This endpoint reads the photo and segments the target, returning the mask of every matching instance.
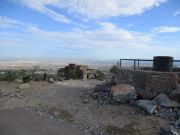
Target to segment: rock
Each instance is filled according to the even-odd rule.
[[[160,130],[160,134],[158,135],[179,135],[179,131],[172,126],[168,126],[170,127],[162,128]]]
[[[159,117],[163,119],[168,119],[172,121],[175,121],[177,118],[177,112],[173,110],[170,108],[158,106],[158,108],[156,110],[155,114],[158,118]]]
[[[154,101],[158,104],[163,107],[180,107],[180,104],[179,104],[176,102],[170,99],[169,98],[168,96],[162,93],[163,94],[160,94],[153,99],[153,101]]]
[[[180,129],[180,117],[175,123],[175,128]]]
[[[140,107],[144,110],[151,114],[153,114],[155,111],[157,107],[157,106],[156,102],[149,100],[140,100],[136,101],[136,102],[139,107]]]
[[[135,100],[137,99],[137,95],[134,87],[130,85],[126,84],[118,84],[120,85],[113,86],[111,89],[111,95],[113,99],[114,100],[120,103],[127,103],[131,101],[131,100]]]
[[[179,103],[180,103],[180,88],[179,87],[171,93],[170,96],[173,100]]]
[[[50,83],[54,83],[54,79],[53,78],[49,78],[48,81]]]
[[[94,92],[110,92],[111,88],[113,85],[114,84],[108,83],[104,83],[102,84],[97,84],[95,88]]]
[[[15,79],[15,82],[19,84],[22,84],[23,82],[23,80],[21,79]]]
[[[151,91],[151,89],[149,88],[141,89],[143,88],[136,88],[137,95],[143,99],[151,100],[152,99],[156,96],[158,95],[157,91]]]
[[[88,99],[84,99],[83,102],[84,104],[88,104],[89,102],[89,100]]]
[[[23,83],[25,84],[20,84],[19,87],[21,90],[28,89],[30,88],[30,85],[27,83]]]
[[[180,110],[178,110],[177,114],[180,119]]]

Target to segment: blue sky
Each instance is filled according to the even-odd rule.
[[[180,60],[180,0],[0,0],[0,57],[3,58],[52,58],[85,59],[96,59],[101,60],[125,58],[151,58],[156,55],[170,55]]]

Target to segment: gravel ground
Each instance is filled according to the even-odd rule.
[[[158,132],[161,127],[165,127],[169,122],[168,120],[155,117],[155,116],[148,115],[143,111],[135,106],[123,105],[105,105],[104,107],[100,107],[97,105],[97,101],[93,100],[90,96],[93,91],[96,84],[103,83],[96,80],[80,81],[82,80],[68,80],[70,81],[58,82],[53,84],[38,82],[30,82],[30,90],[23,90],[21,93],[25,96],[19,97],[14,97],[6,96],[0,99],[0,109],[2,110],[6,109],[19,108],[27,109],[32,112],[39,115],[44,118],[50,119],[54,121],[58,122],[62,124],[66,127],[73,127],[82,131],[84,135],[89,134],[99,135],[102,134],[104,135],[109,134],[138,135],[154,135]],[[18,91],[18,84],[14,83],[8,83],[6,84],[0,84],[0,90],[7,91]]]
[[[71,127],[65,126],[55,121],[54,121],[35,115],[28,111],[21,109],[11,109],[7,110],[1,110],[0,113],[0,135],[83,135],[83,133],[79,130]]]

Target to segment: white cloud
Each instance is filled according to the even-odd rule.
[[[180,9],[176,11],[175,11],[173,15],[174,16],[179,16],[180,14]]]
[[[30,26],[35,26],[38,24],[34,24],[26,23],[12,19],[4,16],[0,16],[0,28],[18,28],[22,29]]]
[[[1,28],[12,27],[19,25],[23,25],[23,23],[9,18],[2,16],[0,16],[0,26]]]
[[[89,18],[98,19],[111,17],[122,16],[127,16],[131,15],[140,14],[147,10],[164,2],[166,2],[166,0],[125,0],[69,0],[63,1],[65,0],[59,0],[59,4],[57,6],[61,8],[66,8],[71,12],[79,14]]]
[[[125,50],[130,48],[135,50],[136,51],[151,51],[156,52],[156,50],[161,50],[161,52],[171,52],[175,50],[173,48],[165,47],[161,46],[151,45],[151,43],[153,39],[153,35],[150,34],[150,35],[142,33],[131,31],[129,31],[125,29],[119,28],[115,25],[111,23],[103,22],[99,24],[101,25],[101,29],[96,30],[92,31],[87,31],[77,30],[66,32],[59,32],[45,31],[33,26],[28,29],[28,32],[39,37],[41,39],[52,44],[57,44],[64,47],[69,48],[80,48],[91,49],[95,49],[95,51],[102,50],[106,51],[114,49],[117,50],[124,48]]]
[[[66,17],[63,15],[58,13],[47,7],[47,5],[49,5],[56,4],[57,0],[13,0],[17,3],[19,3],[32,9],[38,11],[47,15],[53,19],[60,22],[69,23],[72,21],[70,20]]]
[[[167,33],[180,32],[180,27],[173,27],[163,26],[161,27],[157,27],[153,29],[153,32],[160,33]]]
[[[123,16],[127,16],[132,15],[141,14],[147,10],[150,9],[155,6],[160,6],[158,5],[165,2],[168,0],[19,0],[15,0],[16,2],[20,2],[20,3],[40,12],[44,13],[48,15],[52,18],[58,21],[62,21],[67,23],[71,21],[61,14],[58,13],[47,7],[47,5],[50,5],[56,7],[60,9],[67,9],[70,13],[74,13],[79,15],[82,16],[83,20],[88,20],[85,18],[92,19],[99,19],[112,17]]]
[[[154,54],[158,55],[161,49],[161,55],[166,54],[175,54],[176,50],[172,47],[167,47],[160,44],[165,44],[160,41],[158,43],[159,45],[154,44],[155,37],[153,37],[158,35],[158,33],[142,33],[135,31],[130,31],[126,29],[118,27],[118,26],[112,23],[106,22],[98,22],[99,28],[92,30],[87,30],[75,29],[67,31],[48,31],[41,29],[34,25],[28,24],[14,20],[5,17],[1,17],[1,21],[3,25],[7,24],[13,26],[24,26],[22,27],[17,27],[23,32],[19,33],[20,32],[13,33],[9,32],[5,32],[0,33],[0,41],[5,45],[13,46],[13,45],[17,46],[22,44],[26,44],[29,46],[33,46],[38,48],[43,47],[42,49],[47,47],[52,48],[57,48],[61,49],[65,48],[69,50],[70,49],[83,49],[93,51],[94,54],[99,54],[104,52],[104,54],[108,54],[109,51],[111,51],[112,55],[119,54],[119,52],[129,54],[134,53],[134,56],[140,56],[141,52],[145,52],[150,54]],[[14,40],[8,40],[10,39],[16,39]]]
[[[131,23],[127,25],[127,27],[131,27],[135,24]]]

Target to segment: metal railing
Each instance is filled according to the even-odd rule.
[[[153,67],[153,64],[154,60],[146,59],[120,59],[119,64],[118,62],[118,67],[123,67],[123,63],[124,61],[133,62],[132,66],[134,70],[135,70],[140,67]],[[174,66],[175,67],[180,67],[180,60],[173,60]],[[141,62],[145,62],[143,63]],[[125,67],[127,67],[126,65]],[[145,63],[146,62],[146,65]]]

